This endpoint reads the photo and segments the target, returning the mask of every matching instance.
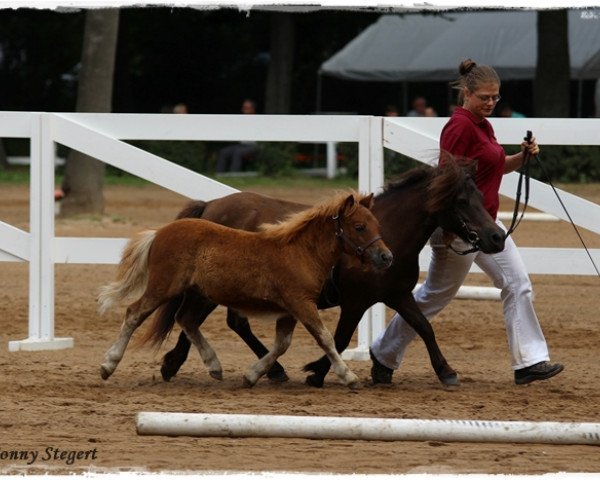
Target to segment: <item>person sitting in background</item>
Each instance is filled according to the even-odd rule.
[[[436,110],[432,107],[428,107],[425,109],[424,116],[427,117],[436,117],[438,116]]]
[[[425,116],[425,112],[427,107],[427,102],[425,98],[421,96],[413,98],[412,104],[412,108],[407,114],[407,116],[418,116],[420,117]]]
[[[524,118],[527,117],[523,114],[519,112],[514,111],[510,105],[511,104],[505,103],[498,108],[499,115],[500,117],[507,118]]]
[[[186,104],[184,103],[177,103],[173,108],[173,113],[178,114],[186,114],[188,113],[188,109]]]
[[[244,160],[255,157],[259,150],[258,143],[251,141],[244,141],[227,146],[220,150],[215,169],[217,174],[224,173],[228,171],[233,172],[241,171]],[[249,99],[245,99],[242,104],[241,111],[244,114],[256,114],[256,106],[255,102]]]
[[[399,116],[399,112],[396,106],[392,104],[387,104],[384,110],[384,116],[392,117],[396,117]]]

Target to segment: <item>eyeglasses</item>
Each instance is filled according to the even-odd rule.
[[[491,99],[494,103],[496,103],[501,99],[501,95],[484,95],[474,94],[476,97],[484,103],[488,103]]]

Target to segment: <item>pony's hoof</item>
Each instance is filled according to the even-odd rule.
[[[248,388],[252,388],[255,384],[257,382],[253,382],[244,375],[242,381],[242,383],[243,387]]]
[[[168,382],[169,382],[172,377],[175,376],[176,372],[174,372],[165,365],[161,365],[161,375],[163,379],[163,381]]]
[[[101,365],[100,371],[101,377],[103,380],[107,380],[111,375],[113,372],[114,371],[110,371],[109,368],[104,365]]]
[[[220,381],[223,380],[223,374],[221,370],[217,370],[219,371],[209,371],[209,375],[213,378]]]
[[[310,386],[318,388],[322,388],[324,383],[324,379],[316,374],[312,374],[312,375],[307,376],[305,383]]]
[[[445,387],[455,387],[460,386],[460,381],[458,376],[455,372],[454,374],[441,377],[438,378]]]

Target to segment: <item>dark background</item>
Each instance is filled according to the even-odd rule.
[[[238,113],[242,99],[248,97],[257,100],[259,112],[263,111],[270,44],[268,11],[240,11],[236,9],[200,10],[189,8],[127,8],[121,10],[113,106],[113,112],[157,113],[179,102],[187,103],[190,113]],[[65,12],[18,9],[0,11],[0,110],[49,111],[71,111],[75,110],[77,69],[80,61],[85,12],[81,11]],[[317,74],[319,66],[380,16],[382,12],[322,10],[308,13],[294,13],[296,37],[292,86],[291,114],[310,114],[317,110]],[[403,93],[402,84],[394,82],[355,82],[323,77],[321,111],[381,115],[386,104],[395,103],[402,112],[404,100],[423,94],[440,115],[446,115],[452,98],[446,82],[407,83],[407,92]],[[532,81],[504,81],[500,93],[519,111],[533,117]],[[583,83],[583,117],[593,116],[593,80]],[[576,116],[577,82],[571,82],[571,116]]]

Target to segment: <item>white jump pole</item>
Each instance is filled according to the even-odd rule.
[[[454,298],[462,299],[483,300],[501,300],[501,295],[500,290],[494,287],[470,286],[461,286]],[[413,289],[413,294],[421,285],[420,283],[415,286],[415,289]]]
[[[533,422],[503,421],[393,419],[344,417],[268,415],[140,412],[137,417],[137,434],[142,435],[187,436],[202,437],[277,437],[292,438],[403,441],[484,442],[520,443],[576,444],[600,445],[600,423]]]
[[[544,222],[551,221],[555,222],[560,220],[559,218],[551,214],[539,212],[526,212],[523,216],[523,221],[540,221]],[[498,212],[497,218],[503,221],[508,221],[512,220],[513,216],[513,212]]]

